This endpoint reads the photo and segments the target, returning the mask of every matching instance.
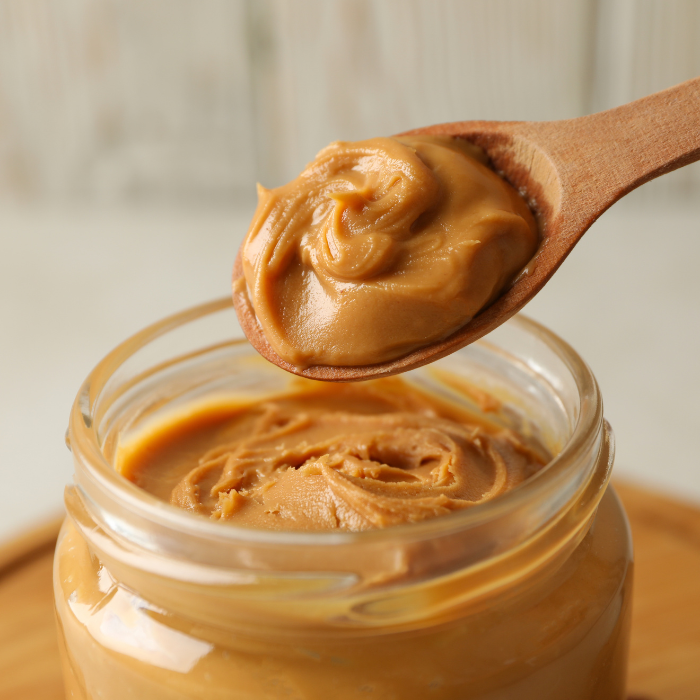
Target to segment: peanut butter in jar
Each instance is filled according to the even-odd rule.
[[[240,428],[221,452],[222,468],[187,480],[193,469],[174,476],[167,497],[147,491],[120,474],[135,478],[188,424],[205,437],[202,418],[216,414],[212,407],[268,406],[291,394],[312,396],[309,384],[300,393],[293,377],[261,360],[245,342],[227,340],[234,313],[224,300],[164,320],[112,353],[90,376],[74,405],[70,426],[76,484],[67,491],[68,517],[57,548],[55,587],[68,698],[305,698],[382,698],[460,700],[623,700],[630,607],[631,544],[624,514],[608,483],[613,454],[597,386],[585,363],[555,335],[519,317],[482,341],[406,376],[399,406],[388,384],[373,384],[375,415],[409,414],[404,429],[428,431],[434,440],[462,441],[463,431],[480,429],[485,460],[477,487],[435,495],[468,502],[427,516],[419,503],[408,520],[366,527],[366,520],[348,518],[359,527],[267,527],[239,521],[222,506],[214,520],[223,478],[241,474],[224,468],[235,449],[255,450],[255,430]],[[389,460],[393,446],[374,437],[370,462],[354,466],[359,442],[332,449],[339,478],[366,479],[371,494],[389,498],[398,484],[425,486],[446,465],[462,458],[430,447],[412,464]],[[341,388],[333,411],[320,410],[318,419],[340,412],[355,416],[351,434],[360,436],[369,405]],[[488,495],[508,462],[529,454],[513,487]],[[324,457],[312,449],[328,436],[306,434],[305,464],[310,467]],[[232,490],[256,500],[259,464],[254,481]],[[318,512],[328,513],[328,491],[319,488]],[[281,429],[302,412],[297,405],[279,421]],[[364,509],[366,519],[386,517],[384,509]],[[197,449],[191,455],[195,469],[207,452]],[[488,443],[506,435],[508,448]],[[418,469],[412,478],[390,471]],[[423,427],[411,423],[419,414],[427,418]],[[283,510],[279,498],[267,510]]]

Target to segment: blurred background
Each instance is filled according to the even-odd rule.
[[[569,118],[609,108],[700,75],[700,4],[695,0],[0,0],[0,462],[5,493],[0,511],[0,539],[58,511],[73,468],[63,438],[71,402],[86,374],[106,352],[131,333],[167,314],[229,292],[230,267],[254,209],[256,180],[271,188],[289,180],[329,141],[385,135],[436,122],[473,119],[544,120]],[[617,475],[700,504],[700,461],[698,455],[700,376],[700,274],[700,163],[641,187],[600,219],[527,312],[553,329],[583,354],[598,378],[618,443]]]

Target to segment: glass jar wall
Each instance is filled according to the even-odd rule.
[[[68,515],[57,548],[54,581],[67,696],[81,700],[137,698],[156,700],[191,698],[341,700],[373,698],[380,700],[622,700],[624,693],[632,567],[629,529],[617,498],[607,485],[612,464],[612,443],[595,380],[582,360],[563,341],[533,322],[518,317],[479,342],[433,364],[405,375],[408,381],[479,411],[478,390],[496,398],[500,409],[488,417],[545,444],[557,456],[538,475],[499,498],[434,520],[367,532],[273,532],[234,527],[180,511],[142,491],[115,472],[113,463],[120,444],[159,419],[196,403],[233,397],[259,397],[283,390],[293,378],[259,358],[245,341],[227,339],[236,321],[227,299],[170,317],[132,337],[103,360],[82,386],[70,417],[69,437],[75,460],[75,484],[66,490]],[[461,392],[463,379],[478,392]]]

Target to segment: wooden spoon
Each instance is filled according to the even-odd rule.
[[[623,196],[649,180],[700,159],[700,77],[617,108],[580,118],[549,122],[499,122],[477,121],[448,123],[412,130],[404,134],[436,134],[462,137],[479,146],[487,153],[495,169],[527,198],[538,218],[542,239],[537,253],[526,269],[503,295],[446,339],[423,347],[395,360],[364,366],[317,366],[301,369],[281,359],[265,339],[247,296],[236,282],[243,275],[239,251],[234,268],[234,305],[243,330],[254,347],[268,360],[289,371],[302,376],[329,381],[355,381],[400,373],[437,360],[478,339],[518,312],[548,281],[581,237],[603,212]]]

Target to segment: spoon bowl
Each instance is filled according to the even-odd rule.
[[[473,121],[446,123],[412,130],[399,135],[432,134],[464,138],[483,149],[495,170],[521,192],[535,213],[540,230],[541,240],[537,253],[506,292],[446,339],[425,346],[395,360],[364,366],[313,366],[302,369],[280,358],[266,340],[245,290],[240,251],[234,266],[233,300],[240,323],[251,344],[269,361],[297,375],[327,381],[358,381],[400,373],[437,360],[482,337],[519,311],[549,280],[581,237],[604,211],[629,192],[650,180],[700,159],[700,77],[611,110],[573,119],[548,122],[503,122]]]

